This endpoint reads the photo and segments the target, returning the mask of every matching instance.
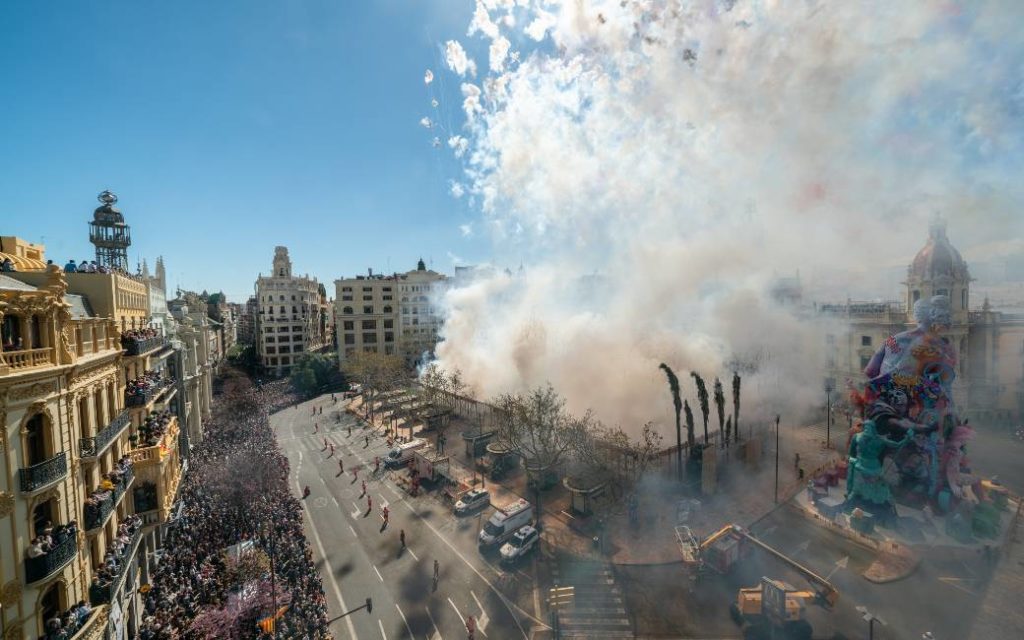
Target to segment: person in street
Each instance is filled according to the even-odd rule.
[[[799,469],[800,461],[800,455],[798,451],[796,454],[795,452],[794,465],[794,469]]]
[[[382,514],[383,520],[385,525],[387,525],[389,521],[389,510],[387,506],[385,505],[382,509]]]
[[[327,449],[328,447],[328,441],[326,437],[324,437],[324,446],[322,450],[322,451]]]
[[[377,456],[375,456],[375,472],[379,472],[380,468],[380,458]]]
[[[358,479],[358,467],[353,467],[353,475],[354,479]]]
[[[368,495],[367,496],[367,511],[368,513],[372,511],[372,496]]]
[[[330,451],[328,458],[333,457],[335,450],[334,444],[330,443],[329,447]]]
[[[348,425],[348,437],[351,437],[352,433],[352,429],[351,425],[352,424]]]
[[[369,435],[366,435],[365,438],[365,444],[364,448],[368,448],[369,444]]]
[[[338,462],[339,464],[339,475],[343,474],[344,472],[344,466],[343,459],[339,458]]]
[[[316,434],[318,431],[318,423],[314,423],[315,428],[313,433]]]
[[[310,495],[310,490],[307,484],[304,489],[303,496],[304,499]]]
[[[362,490],[362,495],[366,495],[367,493],[367,489],[365,480],[361,482]]]
[[[433,564],[433,587],[436,592],[439,579],[439,562],[435,557]]]
[[[406,548],[406,542],[404,529],[400,530],[400,538],[401,548],[404,549]]]

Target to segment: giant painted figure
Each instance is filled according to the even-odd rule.
[[[913,306],[916,328],[891,336],[873,357],[864,371],[869,380],[861,397],[865,413],[864,432],[850,442],[850,472],[847,494],[852,501],[881,506],[892,502],[887,483],[883,489],[877,484],[884,481],[883,468],[888,457],[895,466],[899,483],[916,494],[921,501],[932,499],[949,486],[946,479],[950,474],[943,466],[944,462],[955,464],[960,460],[950,456],[940,459],[942,439],[950,435],[957,422],[952,395],[956,366],[956,352],[940,334],[952,324],[948,297],[936,295],[929,300],[920,300]],[[886,448],[897,449],[887,456]]]

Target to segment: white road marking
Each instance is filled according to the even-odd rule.
[[[375,565],[373,565],[373,568],[377,576],[382,583],[384,582],[382,576],[379,571]]]
[[[486,638],[486,627],[489,622],[489,618],[482,605],[474,592],[471,590],[470,592],[473,599],[480,610],[480,613],[477,618],[477,627]]]
[[[419,559],[410,547],[406,547],[409,552],[412,556],[418,563]]]
[[[324,548],[311,514],[304,503],[303,507],[309,520],[310,529],[313,534],[316,545],[323,559],[327,575],[343,612],[348,610],[348,609],[336,580],[327,555]],[[346,615],[345,620],[350,636],[353,640],[357,640],[357,636],[351,618]],[[298,481],[296,477],[295,483],[298,489]]]
[[[331,498],[336,506],[340,507],[340,503],[338,502],[337,498],[332,495],[332,497]]]
[[[426,612],[434,628],[434,633],[431,637],[431,640],[443,640],[443,639],[437,626],[428,607],[425,607]]]
[[[355,530],[350,524],[349,526],[350,530],[352,533],[354,537],[358,538],[358,535]]]
[[[403,501],[403,503],[414,515],[418,515],[415,510],[413,506],[409,503],[405,501]]]
[[[446,599],[455,611],[464,627],[465,625],[465,619],[460,612],[455,604],[450,597]]]
[[[303,456],[302,451],[300,448],[298,451],[299,460],[299,464],[301,464]]]
[[[381,619],[378,619],[378,623],[379,627],[383,640],[387,640],[387,636],[384,630],[383,625]]]
[[[398,604],[396,602],[396,608],[398,611],[409,633],[409,637],[414,640],[416,639],[403,612]]]

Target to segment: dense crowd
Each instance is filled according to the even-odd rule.
[[[140,439],[139,447],[147,447],[156,445],[165,433],[174,415],[168,410],[161,410],[150,414],[139,428],[138,432]]]
[[[91,605],[85,601],[80,601],[62,614],[47,620],[45,624],[45,633],[42,637],[43,640],[67,640],[73,637],[90,615],[92,611]]]
[[[67,524],[54,527],[51,522],[47,521],[44,526],[40,535],[32,539],[26,555],[30,558],[35,558],[45,556],[65,540],[70,537],[74,537],[77,533],[78,529],[76,521],[72,520]]]
[[[126,393],[128,397],[142,395],[152,389],[157,388],[167,383],[169,379],[160,372],[156,371],[147,371],[141,376],[126,383]]]
[[[117,580],[123,568],[122,562],[125,556],[130,550],[132,538],[142,526],[142,519],[137,515],[132,515],[119,525],[117,534],[105,554],[101,565],[94,568],[94,575],[90,588],[90,601],[98,603],[109,601],[110,585]]]
[[[161,335],[160,330],[153,328],[142,328],[123,331],[121,334],[121,341],[123,346],[130,341],[143,341],[152,338],[160,337]]]
[[[140,638],[144,640],[223,637],[270,638],[256,625],[259,620],[274,613],[274,608],[263,603],[257,610],[239,613],[214,632],[196,622],[225,607],[243,586],[229,567],[227,548],[247,542],[271,561],[277,587],[276,605],[288,605],[276,622],[277,639],[318,640],[329,638],[326,604],[320,577],[312,562],[312,554],[304,535],[300,502],[287,490],[288,461],[281,453],[268,422],[264,390],[256,391],[248,380],[237,376],[226,381],[207,427],[203,445],[193,451],[188,475],[183,480],[177,515],[165,541],[165,548],[146,599]],[[257,580],[264,585],[271,577],[266,574]]]

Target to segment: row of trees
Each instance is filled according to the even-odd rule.
[[[724,448],[729,447],[734,439],[737,443],[740,439],[739,422],[741,379],[738,373],[734,371],[732,381],[732,389],[733,411],[731,416],[726,415],[726,401],[723,385],[719,378],[715,377],[712,391],[719,424],[719,444]],[[699,455],[699,450],[695,445],[695,429],[693,413],[687,400],[683,399],[678,377],[669,365],[662,363],[658,366],[665,373],[669,386],[674,408],[677,439],[677,467],[681,478],[682,471],[682,450],[681,411],[685,417],[687,433],[687,445],[692,455]],[[709,443],[708,425],[710,410],[707,386],[703,378],[696,372],[691,371],[690,374],[694,381],[703,424],[704,442],[705,448]]]
[[[311,395],[326,388],[332,384],[339,382],[336,356],[314,353],[305,353],[297,359],[292,369],[289,380],[293,388],[300,393],[307,395]]]

